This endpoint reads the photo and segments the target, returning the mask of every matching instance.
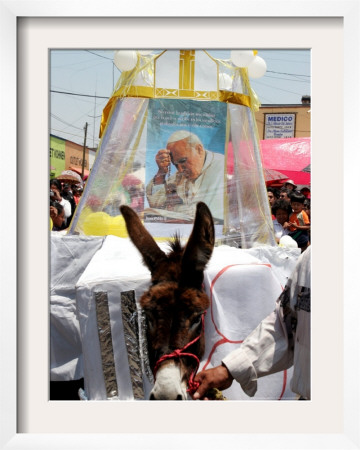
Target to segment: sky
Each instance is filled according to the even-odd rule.
[[[102,111],[111,95],[118,79],[121,74],[113,62],[114,50],[89,49],[70,50],[52,50],[50,56],[50,134],[84,145],[85,125],[88,122],[86,145],[91,148],[97,148],[99,141],[99,130]],[[258,55],[264,59],[267,65],[267,73],[260,79],[250,79],[250,84],[258,96],[262,105],[277,104],[301,104],[302,95],[311,95],[311,55],[310,50],[264,50],[258,49]],[[228,60],[230,56],[230,50],[208,51],[215,57]]]

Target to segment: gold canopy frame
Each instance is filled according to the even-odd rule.
[[[178,65],[178,84],[176,88],[159,84],[157,78],[157,69],[168,49],[156,55],[142,55],[137,52],[137,64],[132,70],[123,71],[111,97],[103,110],[99,135],[102,136],[116,100],[124,97],[188,99],[211,101],[217,101],[241,105],[252,108],[254,111],[258,110],[260,103],[250,85],[246,68],[240,68],[227,61],[214,58],[205,50],[201,50],[213,63],[213,76],[216,80],[216,90],[200,90],[195,88],[196,73],[196,50],[180,50]],[[238,92],[234,89],[222,89],[221,84],[221,77],[224,73],[233,79],[243,92]],[[141,84],[142,73],[146,75],[150,85]]]

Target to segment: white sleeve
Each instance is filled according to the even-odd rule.
[[[70,216],[72,211],[71,210],[71,205],[69,201],[63,198],[62,197],[62,201],[60,203],[64,208],[65,218],[71,217]]]

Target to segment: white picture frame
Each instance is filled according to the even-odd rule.
[[[222,2],[217,4],[186,2],[181,4],[181,18],[175,17],[175,7],[165,2],[138,2],[136,6],[110,2],[84,2],[0,0],[1,64],[1,135],[3,139],[0,168],[6,169],[3,203],[6,219],[1,221],[1,311],[0,345],[1,379],[1,449],[74,448],[95,449],[112,448],[168,448],[171,438],[171,448],[281,448],[332,449],[359,448],[359,347],[358,326],[359,308],[355,285],[358,274],[355,257],[359,246],[351,233],[344,229],[345,217],[356,231],[358,213],[353,205],[359,160],[357,131],[359,127],[359,4],[356,0],[319,2],[282,1]],[[47,221],[42,219],[41,207],[46,210],[48,178],[48,123],[48,88],[47,49],[55,45],[100,48],[112,38],[116,49],[120,37],[128,36],[131,48],[142,48],[144,42],[151,42],[153,48],[163,48],[165,34],[168,49],[181,43],[183,47],[228,48],[238,38],[234,47],[270,48],[278,42],[284,17],[288,20],[286,48],[312,48],[314,70],[329,64],[328,79],[313,71],[312,114],[312,148],[322,148],[320,157],[313,153],[312,212],[313,265],[314,269],[313,298],[319,299],[319,305],[313,303],[313,399],[309,402],[241,402],[187,402],[179,404],[157,402],[133,402],[47,402],[48,374],[45,363],[48,347],[48,288],[46,276],[48,272]],[[128,18],[121,30],[108,26],[97,37],[87,32],[89,24],[99,29],[99,21],[116,21],[116,17]],[[332,158],[326,161],[326,170],[335,178],[336,190],[321,173],[325,154]],[[246,19],[236,38],[231,22]],[[294,418],[294,408],[305,423],[314,416],[313,428]],[[318,37],[310,36],[311,25],[318,21]],[[17,68],[30,67],[28,80]],[[335,221],[327,213],[336,204]],[[19,374],[18,366],[30,368],[28,373]],[[154,27],[152,18],[159,20],[162,27]],[[23,41],[20,32],[35,39]],[[334,32],[340,42],[330,41]],[[59,30],[63,33],[57,41],[54,36]],[[47,21],[56,18],[57,22],[48,26]],[[138,33],[129,34],[136,24]],[[337,126],[326,123],[331,118]],[[251,423],[246,422],[252,417],[258,417]],[[330,117],[328,105],[334,108]],[[77,34],[72,26],[76,22]]]

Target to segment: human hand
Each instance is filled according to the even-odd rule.
[[[199,382],[200,384],[196,391],[193,395],[194,400],[202,399],[207,400],[206,393],[212,388],[216,388],[220,390],[224,390],[230,387],[233,381],[233,377],[228,370],[225,365],[221,365],[214,368],[199,372],[194,379],[195,382]]]
[[[52,219],[56,218],[58,213],[57,209],[53,206],[50,206],[50,215],[51,219]]]
[[[166,174],[171,163],[170,152],[168,149],[160,149],[157,154],[155,158],[157,164],[159,169],[159,173],[161,173]]]
[[[295,222],[290,222],[290,226],[291,226],[297,229],[299,228],[298,224]]]

